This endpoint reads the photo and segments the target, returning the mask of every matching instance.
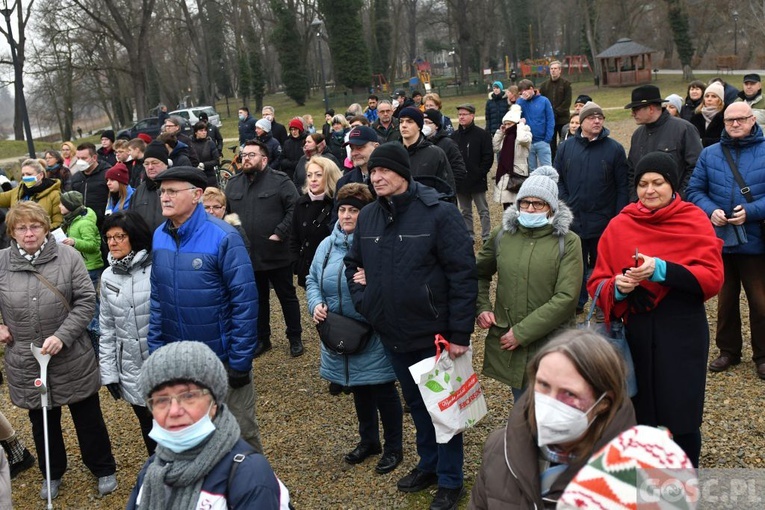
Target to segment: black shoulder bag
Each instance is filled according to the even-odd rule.
[[[725,156],[735,180],[740,189],[740,192],[749,204],[755,201],[755,200],[751,193],[750,187],[746,183],[740,173],[728,147],[724,145],[720,145]],[[759,223],[763,239],[765,240],[765,221],[760,221]]]
[[[340,308],[340,314],[327,311],[327,317],[316,326],[321,340],[327,349],[342,355],[351,355],[363,351],[366,347],[373,333],[372,327],[368,324],[343,315],[342,302],[342,282],[338,277],[338,296]],[[324,272],[332,250],[331,245],[323,261],[320,282],[320,292],[323,288]]]

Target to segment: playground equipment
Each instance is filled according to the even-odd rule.
[[[427,61],[423,59],[418,57],[413,61],[412,66],[416,69],[417,78],[422,85],[425,91],[425,93],[429,93],[431,90],[431,64]]]

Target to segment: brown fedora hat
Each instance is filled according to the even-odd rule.
[[[659,88],[653,85],[644,85],[633,89],[631,96],[632,101],[623,108],[630,109],[651,104],[661,104],[668,101],[662,98]]]

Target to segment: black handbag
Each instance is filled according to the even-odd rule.
[[[747,185],[737,167],[728,147],[724,145],[721,145],[722,149],[734,178],[740,189],[739,191],[748,203],[751,203],[755,201],[754,197],[752,196],[750,187]],[[765,238],[765,220],[759,222],[760,228],[764,240]]]
[[[593,323],[592,319],[595,311],[597,301],[603,287],[607,280],[603,280],[598,286],[594,296],[588,313],[585,322],[577,327],[580,329],[587,329],[596,333],[603,337],[617,352],[625,362],[626,372],[626,379],[627,393],[629,397],[633,397],[637,394],[638,390],[633,360],[629,346],[626,339],[626,334],[621,319],[614,319],[606,323]]]
[[[338,354],[345,355],[352,355],[364,350],[372,336],[373,330],[369,324],[343,315],[342,302],[342,282],[338,277],[338,295],[340,307],[340,314],[328,311],[325,319],[316,325],[319,336],[326,348]],[[331,251],[331,246],[324,260],[321,273],[320,291],[323,287],[324,279],[324,273]]]

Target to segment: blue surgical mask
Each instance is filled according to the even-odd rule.
[[[238,119],[241,121],[244,121],[246,118],[246,116],[244,115],[238,115]]]
[[[183,429],[176,431],[170,431],[160,426],[155,419],[153,422],[153,427],[148,435],[160,445],[176,453],[180,453],[188,450],[198,445],[217,429],[208,415],[213,403],[202,418],[193,424]]]
[[[521,211],[518,218],[519,223],[523,226],[527,228],[538,228],[549,224],[546,212],[538,213],[533,213]]]
[[[22,182],[28,185],[32,185],[36,183],[38,181],[37,180],[36,176],[22,176]]]

